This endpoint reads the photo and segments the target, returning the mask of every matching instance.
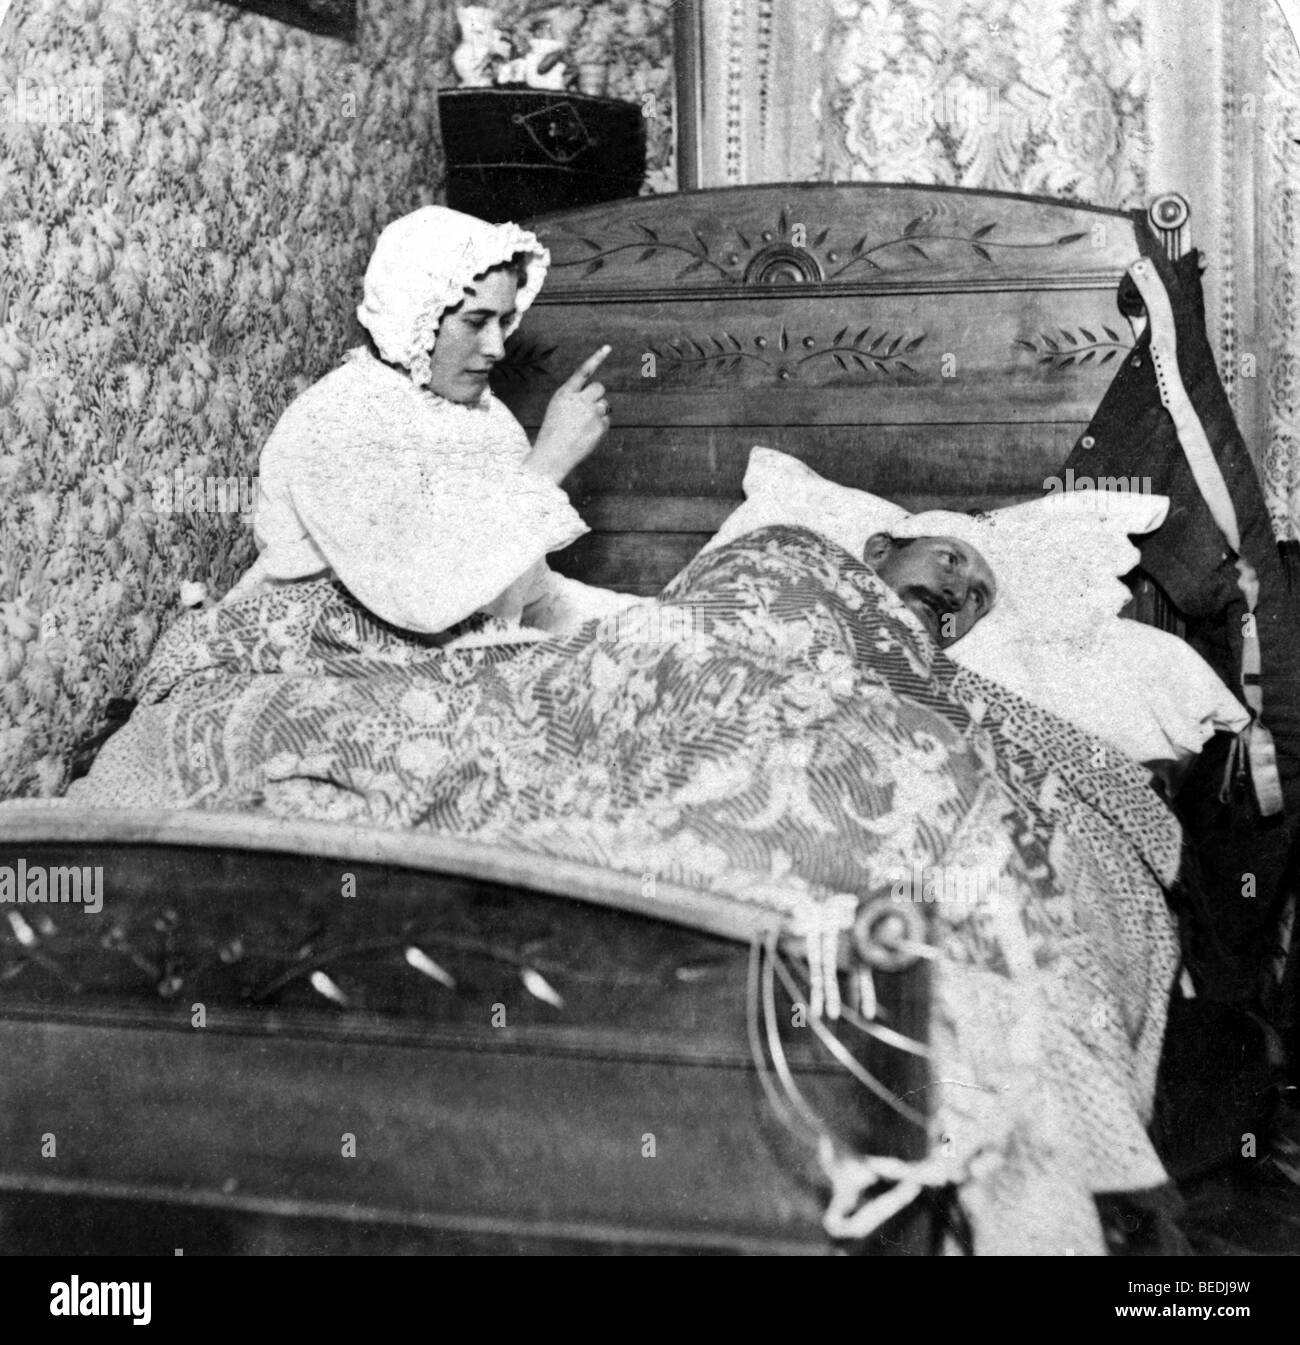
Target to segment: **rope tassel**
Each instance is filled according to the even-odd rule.
[[[834,1139],[824,1119],[815,1112],[797,1084],[782,1042],[776,994],[777,978],[794,1004],[800,1003],[802,987],[780,953],[778,933],[772,931],[751,942],[746,1012],[750,1048],[761,1086],[778,1119],[798,1140],[814,1149],[832,1189],[822,1223],[831,1238],[855,1241],[866,1237],[914,1201],[927,1187],[953,1184],[962,1175],[947,1157],[916,1163],[885,1157],[863,1157],[850,1154]],[[857,900],[842,894],[809,910],[797,927],[807,956],[809,1023],[816,1037],[832,1058],[864,1087],[908,1121],[924,1128],[926,1117],[900,1101],[881,1081],[874,1077],[828,1029],[822,1018],[837,1019],[843,1014],[857,1029],[898,1039],[888,1044],[913,1053],[927,1055],[925,1046],[866,1021],[840,1002],[838,956],[841,937],[853,924]],[[868,1192],[887,1181],[890,1188],[865,1200]]]
[[[837,1150],[829,1137],[825,1137],[818,1151],[819,1162],[831,1185],[831,1199],[823,1218],[823,1226],[831,1237],[842,1240],[861,1240],[877,1230],[929,1188],[939,1188],[960,1184],[966,1177],[965,1167],[943,1157],[914,1162],[882,1157],[857,1157]],[[890,1189],[864,1200],[867,1193],[883,1182],[893,1183]]]

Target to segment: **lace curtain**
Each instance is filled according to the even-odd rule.
[[[821,178],[818,128],[822,57],[828,34],[829,0],[694,0],[699,10],[701,119],[699,142],[699,186],[729,186],[760,182],[815,180]]]
[[[1138,204],[1143,198],[1144,73],[1137,0],[1057,0],[1046,8],[1023,0],[716,0],[699,0],[702,62],[701,186],[789,180],[902,180],[1053,194],[1117,205]]]
[[[1300,265],[1295,198],[1300,174],[1300,49],[1288,17],[1300,18],[1300,0],[974,0],[700,0],[701,61],[699,186],[799,180],[900,180],[1037,193],[1126,208],[1142,205],[1160,191],[1179,190],[1191,203],[1193,241],[1206,255],[1207,321],[1229,395],[1259,468],[1279,538],[1300,537]]]
[[[1265,446],[1260,462],[1271,511],[1280,537],[1300,539],[1300,231],[1297,226],[1297,190],[1300,185],[1300,33],[1294,16],[1289,23],[1280,5],[1265,6],[1263,84],[1257,135],[1260,148],[1257,162],[1262,268],[1261,285],[1265,391]]]

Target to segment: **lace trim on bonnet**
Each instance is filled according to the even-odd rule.
[[[504,329],[509,338],[539,292],[550,264],[550,255],[533,234],[512,223],[492,224],[444,207],[430,205],[392,222],[380,235],[365,275],[363,303],[357,309],[357,318],[371,335],[383,359],[406,368],[415,387],[427,388],[431,377],[431,355],[443,313],[459,304],[475,277],[521,253],[525,256],[526,282],[518,291],[515,319]]]

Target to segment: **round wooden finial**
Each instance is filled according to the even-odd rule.
[[[1157,196],[1150,204],[1148,214],[1153,225],[1159,229],[1166,232],[1181,228],[1189,220],[1190,208],[1185,198],[1178,193],[1170,192]]]

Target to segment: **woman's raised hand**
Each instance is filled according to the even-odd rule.
[[[584,361],[553,395],[531,452],[523,465],[528,469],[558,484],[592,452],[609,427],[609,408],[602,383],[589,381],[612,348],[606,344]]]

